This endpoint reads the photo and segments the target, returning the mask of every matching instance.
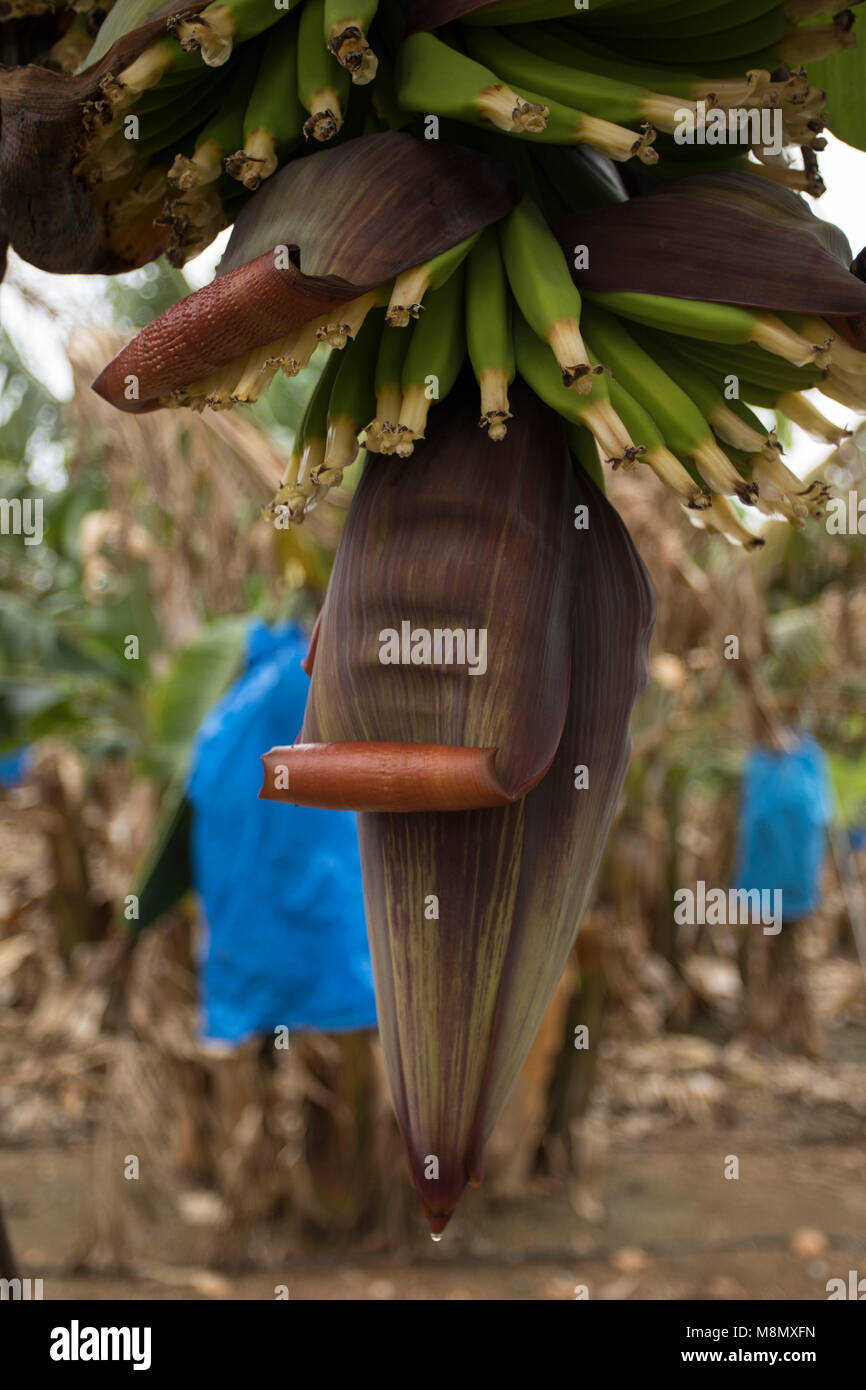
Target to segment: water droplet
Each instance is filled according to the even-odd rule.
[[[435,1242],[439,1243],[442,1239],[442,1234],[435,1234],[431,1233],[431,1239]]]

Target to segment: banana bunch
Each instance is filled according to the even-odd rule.
[[[810,84],[803,62],[852,43],[850,10],[838,15],[830,26],[801,25],[824,10],[821,4],[733,0],[709,6],[660,0],[654,5],[612,0],[577,17],[570,6],[497,3],[472,11],[444,30],[403,34],[404,14],[396,0],[228,0],[168,18],[166,31],[121,70],[103,75],[98,96],[86,104],[75,169],[109,226],[143,218],[153,204],[156,224],[170,228],[170,259],[182,265],[234,219],[247,194],[314,142],[328,143],[343,130],[352,89],[373,83],[381,62],[368,41],[371,28],[381,36],[385,75],[372,100],[356,98],[358,129],[380,129],[434,116],[539,145],[588,145],[619,163],[636,159],[663,178],[678,177],[698,167],[740,168],[816,197],[824,190],[816,155],[824,147],[823,91]],[[119,0],[113,18],[88,52],[92,13],[79,13],[52,53],[52,61],[68,73],[99,61],[119,32],[127,0]],[[716,143],[714,117],[734,108],[743,122],[733,145]],[[775,143],[768,146],[763,116],[772,116]],[[788,150],[799,145],[803,167],[792,166]],[[689,140],[679,140],[686,119],[693,121]]]
[[[730,502],[799,527],[820,511],[828,492],[822,483],[803,485],[785,465],[774,425],[779,418],[832,445],[848,434],[828,421],[804,393],[819,389],[854,412],[866,409],[866,357],[820,317],[758,311],[733,305],[627,292],[578,292],[559,244],[538,205],[525,196],[508,216],[386,283],[304,324],[285,338],[247,352],[210,377],[190,383],[162,400],[163,405],[223,409],[257,401],[278,372],[293,376],[306,367],[320,344],[331,351],[308,405],[285,478],[270,513],[299,523],[358,457],[359,448],[408,460],[435,425],[433,407],[449,395],[465,367],[475,377],[481,426],[493,444],[505,439],[512,414],[509,391],[517,375],[567,423],[573,453],[591,469],[647,466],[671,489],[695,520],[749,547],[760,544]],[[756,413],[772,411],[773,425]]]
[[[97,95],[84,105],[74,168],[106,222],[111,240],[117,227],[140,218],[153,206],[155,225],[169,228],[169,259],[178,266],[205,248],[234,218],[250,192],[308,146],[330,142],[343,128],[352,86],[364,87],[373,80],[379,63],[366,38],[379,6],[370,0],[354,5],[332,0],[237,0],[209,5],[198,14],[173,15],[166,22],[166,31],[120,70],[103,74]],[[70,29],[51,51],[51,63],[65,72],[85,71],[101,60],[121,33],[122,14],[133,0],[118,0],[116,22],[94,41],[87,16],[77,14]],[[358,110],[371,129],[385,128],[366,101]]]

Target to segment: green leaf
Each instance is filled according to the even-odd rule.
[[[139,916],[134,925],[137,931],[145,928],[174,907],[192,888],[192,874],[190,852],[192,808],[184,792],[185,778],[176,779],[166,792],[149,845],[137,872],[135,892],[139,899]]]
[[[244,654],[247,620],[241,616],[215,620],[198,637],[178,654],[168,675],[155,687],[151,707],[156,744],[153,756],[153,770],[157,775],[178,776],[185,770],[192,741],[206,713],[220,697],[240,669]]]
[[[118,0],[101,25],[93,45],[81,69],[91,66],[107,53],[117,40],[135,29],[160,12],[169,13],[168,7],[159,4],[159,0]]]
[[[809,64],[809,81],[825,89],[827,96],[824,118],[833,134],[846,143],[862,150],[866,148],[866,46],[862,41],[855,50],[843,50],[819,62]]]

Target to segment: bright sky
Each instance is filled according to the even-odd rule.
[[[38,271],[10,253],[7,281],[0,287],[0,320],[29,368],[60,399],[70,398],[73,380],[63,347],[65,337],[80,323],[111,320],[104,296],[104,276],[57,276]],[[862,190],[866,187],[866,155],[830,137],[819,163],[828,190],[820,200],[809,204],[819,216],[835,223],[846,233],[855,255],[866,245],[866,206]],[[819,465],[829,452],[826,445],[811,441],[799,430],[795,431],[795,444],[785,459],[800,477]],[[230,234],[227,229],[208,250],[185,266],[185,274],[195,288],[209,281]],[[851,425],[857,418],[840,405],[812,392],[816,405],[834,422]],[[59,314],[59,323],[39,310],[25,297],[28,289],[52,306]]]

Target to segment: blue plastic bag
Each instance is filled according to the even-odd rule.
[[[247,669],[202,722],[192,753],[188,792],[192,807],[192,866],[205,929],[199,963],[206,1038],[237,1041],[284,1024],[291,1030],[347,1030],[376,1025],[371,963],[366,938],[361,874],[355,819],[351,813],[314,810],[257,800],[262,780],[261,755],[274,745],[291,743],[302,723],[309,682],[300,665],[310,639],[293,625],[271,630],[258,623],[249,632]]]
[[[29,774],[32,758],[30,746],[25,746],[16,750],[0,756],[0,787],[11,789],[20,786]]]
[[[822,873],[826,847],[826,828],[832,816],[832,792],[827,758],[815,740],[806,735],[794,751],[778,753],[761,748],[751,752],[744,776],[740,812],[738,867],[734,885],[743,890],[782,890],[782,921],[793,921],[814,912],[820,903]]]

